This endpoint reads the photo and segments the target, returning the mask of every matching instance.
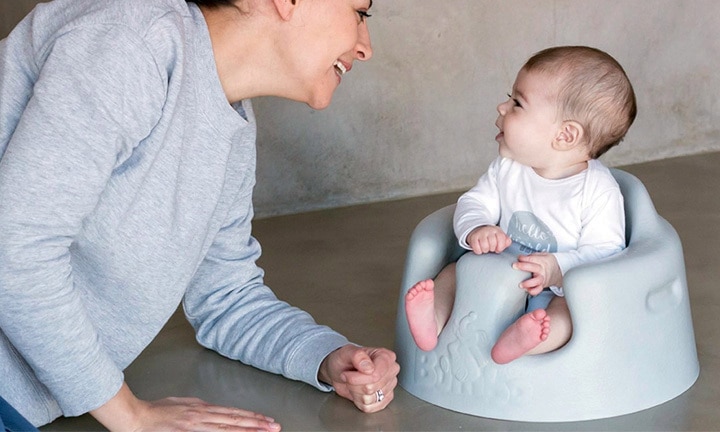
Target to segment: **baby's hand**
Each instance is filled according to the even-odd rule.
[[[511,245],[512,241],[498,226],[486,225],[474,229],[467,237],[467,243],[475,254],[482,254],[492,252],[497,253],[501,252]]]
[[[532,277],[524,281],[520,284],[520,288],[524,289],[531,295],[538,295],[545,287],[556,286],[561,287],[563,283],[562,272],[554,255],[547,253],[535,253],[528,255],[520,255],[517,262],[513,264],[513,268],[531,273]]]

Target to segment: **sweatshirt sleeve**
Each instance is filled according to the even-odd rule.
[[[467,241],[467,237],[471,231],[478,227],[488,225],[497,225],[500,220],[500,199],[497,181],[497,177],[499,166],[501,159],[497,158],[490,166],[487,172],[480,178],[475,186],[461,196],[458,200],[454,216],[454,228],[455,234],[458,239],[460,246],[466,249],[470,249]]]
[[[36,47],[28,46],[26,55],[34,55],[38,70],[31,96],[8,143],[0,165],[0,328],[58,402],[65,415],[75,416],[99,407],[112,397],[120,387],[123,376],[106,351],[93,326],[81,295],[74,286],[71,250],[74,238],[82,228],[84,217],[92,212],[119,158],[131,151],[151,129],[161,110],[165,90],[155,62],[138,38],[119,27],[98,26],[73,29],[63,34],[41,52],[32,52]]]
[[[251,221],[253,214],[251,195],[247,195],[237,200],[236,216],[219,232],[186,293],[183,304],[187,318],[196,330],[196,337],[201,345],[214,350],[227,357],[264,370],[308,383],[324,391],[331,389],[318,381],[317,375],[321,362],[329,353],[348,343],[347,339],[329,328],[317,324],[309,314],[278,299],[263,281],[263,271],[255,264],[261,253],[260,245],[251,234]]]
[[[592,197],[592,201],[586,206],[582,216],[582,226],[577,249],[571,251],[554,253],[563,275],[572,268],[584,263],[598,260],[614,254],[625,248],[625,219],[623,197],[618,187],[607,189],[597,195]]]

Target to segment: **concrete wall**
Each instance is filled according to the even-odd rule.
[[[602,158],[612,166],[720,149],[720,2],[713,0],[443,0],[375,0],[370,25],[375,57],[368,63],[359,64],[344,78],[331,107],[319,112],[300,104],[273,98],[262,98],[254,101],[259,122],[258,154],[259,162],[255,202],[258,216],[280,214],[465,189],[471,186],[496,155],[495,107],[510,89],[518,68],[534,52],[552,45],[583,44],[606,50],[622,63],[635,87],[640,114],[625,141]],[[35,1],[0,0],[0,24],[5,26]],[[0,28],[0,38],[8,29]]]

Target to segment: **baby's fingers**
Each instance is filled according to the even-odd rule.
[[[498,243],[496,235],[490,235],[481,241],[481,246],[483,253],[495,252],[497,248]]]
[[[519,285],[520,288],[525,290],[531,295],[536,295],[543,291],[544,285],[544,278],[541,276],[535,276],[522,282]]]
[[[519,258],[519,260],[512,265],[513,268],[519,270],[534,274],[541,273],[542,271],[542,266],[537,263],[529,261],[521,261],[525,257],[521,255]]]
[[[493,247],[492,251],[497,253],[501,253],[511,245],[512,241],[509,237],[502,232],[498,232],[495,236],[495,243]]]
[[[506,249],[511,246],[512,242],[512,240],[509,236],[505,236],[503,240],[503,250]]]

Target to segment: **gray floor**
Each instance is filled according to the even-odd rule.
[[[212,402],[250,409],[275,417],[286,431],[347,430],[466,431],[470,430],[593,431],[720,430],[720,289],[717,282],[720,265],[720,200],[717,187],[720,183],[720,152],[621,167],[642,179],[648,189],[658,210],[677,230],[683,242],[701,372],[698,380],[690,390],[665,404],[630,415],[601,420],[572,423],[527,423],[500,421],[459,414],[425,403],[398,387],[395,400],[385,411],[371,415],[363,414],[340,397],[319,392],[304,384],[290,381],[230,361],[200,347],[194,341],[192,331],[180,313],[176,313],[158,337],[126,372],[129,384],[141,398],[154,399],[170,396],[196,396]],[[266,280],[281,298],[310,312],[319,322],[335,328],[357,343],[393,347],[395,313],[407,241],[416,223],[435,209],[454,202],[458,193],[425,197],[260,220],[255,223],[255,234],[265,248],[260,264],[267,270]],[[89,415],[77,418],[58,420],[42,430],[94,430],[103,429]]]

